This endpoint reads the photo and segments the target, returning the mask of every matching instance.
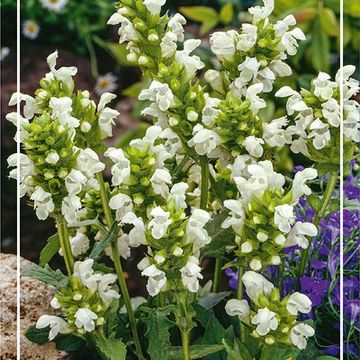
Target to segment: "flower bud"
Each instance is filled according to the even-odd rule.
[[[166,258],[166,252],[164,251],[160,251],[159,253],[158,251],[154,257],[154,261],[155,260],[157,264],[161,264],[165,262]]]
[[[258,271],[262,268],[262,264],[260,260],[256,258],[252,259],[249,265],[252,270],[254,271]]]
[[[144,196],[140,193],[136,193],[135,195],[134,193],[133,200],[136,205],[141,205],[144,201]]]
[[[275,338],[272,336],[266,336],[265,339],[265,343],[268,345],[273,345],[275,342]]]
[[[65,168],[60,168],[58,172],[58,176],[63,179],[64,178],[68,175],[68,170]]]
[[[264,242],[268,239],[268,235],[265,231],[261,230],[257,233],[257,238],[260,242]]]
[[[82,121],[80,128],[83,133],[88,133],[91,129],[91,124],[89,122],[85,121],[83,123]]]
[[[44,175],[45,179],[49,180],[53,178],[54,176],[55,175],[53,170],[52,169],[48,169],[44,171]]]
[[[192,122],[194,122],[198,119],[198,115],[195,111],[191,110],[187,113],[187,119]]]
[[[253,249],[252,243],[249,241],[247,241],[241,244],[241,252],[246,254],[250,253]]]
[[[134,53],[129,53],[129,55],[128,53],[126,57],[127,61],[129,61],[131,63],[136,63],[138,61],[137,58],[136,54]]]
[[[158,35],[155,33],[151,33],[150,35],[149,33],[148,40],[151,42],[157,42],[159,39]]]
[[[285,244],[286,240],[285,236],[282,234],[277,235],[274,240],[274,241],[276,244],[281,246]]]
[[[47,157],[45,159],[46,162],[50,164],[56,164],[59,160],[60,158],[56,151],[50,151],[52,152],[48,153]]]
[[[169,121],[169,125],[172,127],[176,126],[179,123],[177,119],[173,117],[170,117]]]
[[[138,62],[139,65],[145,66],[149,64],[149,61],[147,57],[142,55],[142,56],[139,57]]]
[[[96,325],[99,326],[103,325],[105,322],[105,321],[104,317],[99,317],[96,321]]]
[[[175,246],[172,251],[172,253],[174,256],[178,256],[176,257],[182,256],[183,252],[183,249],[178,246]]]
[[[79,293],[77,293],[73,295],[73,300],[78,301],[82,299],[82,295]]]
[[[279,256],[275,255],[271,257],[270,263],[273,265],[279,265],[281,262],[281,258]]]

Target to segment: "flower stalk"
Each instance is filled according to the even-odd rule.
[[[60,215],[56,217],[56,221],[58,232],[59,239],[67,271],[70,276],[73,272],[74,264],[74,260],[73,256],[69,239],[68,229],[64,217]]]
[[[238,285],[237,289],[236,298],[239,300],[243,299],[243,286],[242,277],[244,273],[244,268],[239,266],[238,271]],[[239,337],[240,343],[243,343],[245,341],[244,326],[240,319],[239,320],[240,335]]]
[[[183,355],[183,359],[186,360],[190,360],[190,354],[189,337],[189,332],[186,330],[182,330],[181,333],[182,343]]]
[[[136,351],[139,359],[144,359],[144,358],[139,337],[137,330],[135,318],[134,313],[132,309],[131,302],[125,279],[120,259],[120,255],[117,246],[116,242],[112,241],[111,244],[111,248],[112,256],[122,296],[123,296],[125,306],[129,317],[129,321],[134,340]],[[100,172],[95,174],[100,186],[100,192],[101,200],[107,224],[110,228],[114,220],[109,206],[109,202],[108,195],[105,188],[104,178],[101,172]]]

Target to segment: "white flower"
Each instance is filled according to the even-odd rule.
[[[117,82],[117,77],[110,72],[106,74],[98,77],[96,84],[94,88],[95,93],[100,96],[101,95],[106,92],[110,92],[114,91],[117,87],[116,80]]]
[[[287,123],[286,117],[275,119],[270,122],[271,123],[264,124],[263,130],[264,128],[263,138],[267,144],[273,147],[279,146],[281,147],[287,144],[291,143],[291,135],[283,128]]]
[[[284,34],[281,39],[281,44],[286,50],[288,54],[292,56],[296,54],[298,46],[298,44],[297,40],[306,40],[306,37],[300,28],[294,28],[294,29]]]
[[[242,281],[246,288],[246,292],[252,301],[256,302],[260,294],[264,294],[267,298],[269,296],[274,287],[275,286],[271,283],[264,277],[260,274],[253,271],[247,271],[242,277]]]
[[[144,297],[138,296],[136,297],[132,297],[130,300],[132,309],[134,312],[143,304],[147,302],[147,301]],[[120,314],[126,314],[127,312],[126,306],[125,305],[121,307],[119,311]]]
[[[58,98],[52,97],[49,102],[49,106],[52,110],[52,119],[58,119],[61,125],[65,126],[69,126],[71,128],[77,128],[80,124],[79,120],[72,116],[71,114],[73,110],[72,107],[72,99],[69,97],[64,97]]]
[[[282,37],[289,29],[289,27],[296,25],[296,20],[294,16],[293,15],[289,15],[284,18],[285,19],[279,20],[278,20],[274,26],[276,37]]]
[[[243,51],[246,52],[250,51],[256,43],[257,37],[257,26],[250,24],[243,24],[242,27],[242,31],[237,40],[237,50]]]
[[[295,220],[295,217],[293,211],[293,206],[288,204],[283,204],[285,205],[279,205],[275,207],[274,219],[274,223],[278,226],[279,230],[285,233],[287,233],[290,231],[291,227]]]
[[[127,212],[122,219],[121,224],[129,224],[133,225],[133,227],[128,234],[129,242],[129,246],[133,247],[137,247],[141,245],[145,245],[147,244],[145,236],[145,228],[144,223],[141,217],[137,217],[133,212]]]
[[[112,183],[115,187],[125,183],[129,180],[131,170],[130,167],[130,161],[124,156],[123,150],[111,147],[106,150],[104,155],[110,158],[114,163],[111,169],[112,177]]]
[[[86,332],[92,332],[95,328],[95,324],[94,319],[95,321],[98,317],[94,312],[87,308],[79,308],[74,315],[75,319],[75,324],[77,328],[81,328],[83,327]]]
[[[259,109],[266,107],[266,101],[257,96],[257,94],[263,91],[263,84],[261,83],[256,83],[258,84],[251,85],[246,91],[246,99],[250,101],[252,112],[257,113]]]
[[[105,169],[105,165],[101,162],[100,161],[98,156],[96,152],[89,148],[85,148],[87,149],[81,149],[79,154],[77,158],[77,166],[80,171],[86,176],[91,179],[95,174],[104,170]]]
[[[229,217],[222,223],[221,227],[225,229],[230,227],[231,226],[236,233],[238,233],[242,227],[244,222],[245,216],[245,214],[242,202],[238,200],[225,200],[224,202],[224,206],[228,209],[230,210]]]
[[[190,56],[190,53],[196,49],[201,44],[201,40],[189,39],[184,42],[184,49],[180,51],[176,51],[175,57],[175,61],[179,64],[185,68],[185,79],[192,79],[195,75],[198,70],[202,69],[205,65],[197,55]]]
[[[151,297],[152,296],[156,296],[166,284],[167,280],[165,273],[157,268],[155,265],[150,265],[150,266],[143,270],[141,274],[142,276],[146,276],[149,277],[147,285],[147,289]]]
[[[274,60],[270,63],[269,67],[273,72],[275,74],[281,77],[284,77],[289,76],[292,74],[292,70],[290,66],[284,62],[280,60]]]
[[[81,200],[78,196],[74,194],[71,194],[65,197],[64,196],[61,207],[61,211],[65,218],[68,223],[70,224],[75,222],[78,221],[78,212],[81,208],[82,207]]]
[[[12,94],[8,104],[9,106],[13,106],[18,104],[18,102],[20,102],[25,101],[25,105],[23,108],[24,117],[27,119],[32,119],[35,113],[39,113],[39,111],[36,107],[35,103],[35,99],[29,95],[23,94],[19,92],[16,92]],[[11,121],[15,124],[14,119],[15,121],[15,117],[14,116],[12,120],[8,119]]]
[[[14,140],[17,142],[21,142],[27,137],[28,133],[26,129],[23,127],[25,127],[29,124],[29,120],[23,117],[19,114],[15,112],[11,112],[11,113],[6,114],[5,118],[12,123],[12,124],[16,126],[17,130],[16,135],[15,133]],[[18,120],[19,122],[19,129],[18,126]]]
[[[30,158],[26,155],[22,153],[16,153],[9,156],[7,160],[9,167],[16,167],[9,172],[9,177],[13,179],[17,180],[18,174],[19,171],[20,178],[19,180],[20,182],[20,197],[24,196],[28,192],[32,190],[32,186],[28,186],[27,180],[30,179],[34,172],[34,166]],[[20,170],[16,169],[19,160]]]
[[[155,80],[153,80],[149,88],[150,89],[143,89],[139,95],[139,100],[146,100],[155,101],[159,107],[160,111],[165,111],[174,105],[174,96],[168,84],[165,84]]]
[[[247,300],[242,299],[244,300],[231,299],[226,303],[225,308],[226,313],[230,316],[238,316],[241,321],[245,323],[249,323],[250,321],[250,308],[248,303]]]
[[[166,0],[144,0],[143,2],[146,7],[153,15],[157,15],[160,14],[161,6],[163,6],[166,2]]]
[[[261,157],[263,154],[263,149],[262,144],[264,144],[264,140],[262,138],[258,138],[254,136],[248,136],[243,142],[243,144],[242,144],[251,156],[256,157]]]
[[[330,98],[329,100],[324,103],[321,104],[322,108],[323,117],[327,120],[329,124],[335,127],[339,127],[340,123],[340,106],[337,101],[333,98]]]
[[[157,160],[158,160],[158,166],[163,166],[163,161],[165,161],[168,157],[170,155],[169,159],[170,158],[172,158],[176,156],[182,148],[182,143],[178,135],[174,132],[173,132],[171,128],[165,128],[160,135],[161,140],[162,139],[166,139],[165,143],[163,145],[166,151],[161,153],[161,148],[162,144],[158,145],[155,150],[156,150],[157,154],[160,155]]]
[[[186,24],[186,20],[181,14],[177,13],[175,15],[171,17],[168,23],[168,28],[172,30],[170,31],[175,34],[177,36],[177,40],[182,42],[183,40],[184,42],[184,30],[183,26]]]
[[[165,169],[156,169],[154,173],[150,179],[151,184],[153,189],[156,194],[160,195],[166,199],[169,194],[169,189],[168,184],[169,186],[172,182],[172,181],[170,173],[168,169],[164,168]]]
[[[148,226],[151,231],[152,236],[156,239],[158,239],[162,238],[165,234],[168,228],[168,227],[172,222],[170,218],[170,214],[169,212],[165,212],[162,208],[158,206],[151,210],[150,215],[153,219],[149,222]]]
[[[121,221],[123,217],[127,212],[131,212],[133,207],[132,200],[128,195],[122,194],[121,193],[115,195],[110,199],[109,203],[109,207],[114,210],[116,210],[116,220]]]
[[[182,282],[183,284],[190,292],[197,293],[199,289],[199,279],[202,279],[203,277],[201,274],[201,268],[199,265],[199,261],[196,257],[192,256],[189,256],[188,260],[185,266],[180,270],[181,274]]]
[[[224,91],[223,82],[222,76],[220,72],[212,69],[208,69],[204,74],[204,78],[210,85],[213,89],[221,93],[225,92]],[[211,98],[213,99],[220,100],[216,98],[215,98]],[[207,123],[203,120],[204,123],[206,124]]]
[[[101,298],[107,307],[108,306],[112,303],[113,299],[121,298],[118,292],[113,289],[112,289],[110,285],[116,282],[117,278],[117,276],[113,274],[106,274],[102,276],[98,285],[98,291]]]
[[[113,25],[121,24],[121,25],[118,31],[119,37],[120,35],[119,42],[120,44],[127,41],[137,41],[138,37],[135,29],[131,21],[130,21],[120,13],[122,12],[122,8],[121,7],[117,12],[112,15],[106,24]]]
[[[307,196],[311,194],[311,189],[306,185],[306,181],[315,179],[316,178],[318,174],[316,169],[312,168],[307,168],[303,170],[296,173],[293,181],[292,190],[292,200],[294,201],[301,197],[303,195],[307,195]]]
[[[56,297],[53,297],[50,303],[51,307],[55,309],[59,309],[61,308],[61,304],[59,302]]]
[[[355,101],[347,101],[345,105],[344,106],[344,117],[343,126],[344,134],[347,138],[351,139],[355,142],[360,142],[360,117],[359,106],[357,102]]]
[[[114,99],[116,98],[116,95],[106,92],[101,95],[101,97],[97,108],[98,114],[98,120],[99,126],[101,130],[106,136],[111,137],[112,135],[112,128],[115,123],[114,119],[120,114],[118,111],[109,107],[105,106]]]
[[[191,215],[188,220],[186,227],[187,243],[193,243],[193,249],[194,253],[195,253],[209,243],[210,243],[211,239],[204,227],[210,220],[210,214],[202,209],[194,209]]]
[[[286,307],[288,312],[293,315],[297,316],[299,312],[304,314],[308,314],[311,310],[312,304],[311,300],[305,295],[298,292],[294,292],[296,293],[291,294],[287,301],[287,303]]]
[[[287,101],[286,108],[288,115],[292,115],[295,111],[297,112],[301,112],[306,110],[310,110],[310,109],[305,103],[302,98],[300,94],[295,91],[288,86],[281,87],[275,94],[276,97],[290,97]]]
[[[232,30],[225,32],[214,32],[210,37],[210,45],[212,52],[216,55],[219,60],[232,60],[236,50],[236,40],[239,35],[236,31]]]
[[[193,136],[188,142],[189,147],[195,147],[196,152],[201,155],[209,154],[213,150],[220,144],[221,140],[218,134],[212,130],[204,128],[201,124],[197,124],[193,129]]]
[[[64,82],[67,87],[71,89],[72,89],[74,85],[72,77],[76,75],[77,71],[77,67],[62,67],[58,69],[55,68],[57,61],[58,55],[58,51],[55,51],[47,57],[47,62],[51,71],[51,73],[46,75],[45,79],[50,80],[52,80],[53,77],[58,80]]]
[[[247,56],[243,62],[238,66],[238,70],[240,71],[239,77],[235,80],[235,86],[240,89],[249,82],[257,77],[257,74],[259,70],[260,64],[257,60],[256,57],[251,58]]]
[[[175,54],[177,47],[177,35],[170,31],[165,34],[165,35],[162,39],[160,45],[162,57],[167,58],[171,57]]]
[[[326,73],[322,72],[320,72],[318,76],[318,77],[313,80],[314,88],[314,94],[318,97],[322,98],[324,100],[329,100],[333,95],[333,90],[336,86],[336,82],[330,82],[331,76]]]
[[[187,183],[182,182],[174,184],[170,192],[169,200],[168,201],[174,200],[176,209],[185,209],[187,206],[185,199],[186,201],[186,190],[187,190],[189,186]]]
[[[310,128],[312,131],[308,136],[309,139],[313,138],[312,142],[314,147],[319,150],[320,149],[324,148],[330,140],[331,139],[331,135],[329,129],[329,125],[323,122],[318,118],[316,120],[311,123]]]
[[[80,171],[75,169],[72,169],[69,174],[65,177],[65,185],[67,190],[69,194],[77,194],[81,192],[84,184],[85,185],[87,181],[87,180],[86,176]]]
[[[260,336],[264,336],[268,334],[271,330],[276,330],[278,327],[278,321],[276,318],[276,314],[265,307],[258,310],[257,314],[251,320],[252,324],[257,325],[256,330],[256,331]]]
[[[30,199],[34,201],[34,207],[36,210],[36,214],[39,220],[45,220],[48,216],[54,209],[54,204],[53,202],[51,193],[49,193],[43,190],[40,186],[36,186],[34,191],[31,196]]]
[[[318,233],[317,227],[314,224],[305,222],[306,223],[296,222],[295,224],[289,233],[285,244],[286,247],[297,245],[305,250],[308,246],[309,242],[306,236],[315,237]]]
[[[258,6],[252,7],[248,9],[249,13],[253,15],[253,23],[256,24],[262,20],[268,18],[271,13],[273,12],[274,8],[274,0],[263,0],[264,6],[262,7]]]
[[[290,332],[290,338],[291,342],[301,350],[305,349],[307,345],[307,338],[313,336],[314,336],[315,332],[313,328],[312,327],[308,325],[303,323],[299,323],[292,328]]]
[[[33,40],[37,38],[40,30],[40,28],[37,22],[33,20],[25,20],[22,25],[22,31],[24,36],[29,39]]]
[[[71,237],[70,240],[72,254],[76,257],[87,252],[89,248],[90,244],[89,239],[85,233],[84,233],[79,229],[78,229],[75,236]]]
[[[60,12],[64,9],[68,2],[68,0],[40,0],[41,3],[43,7],[44,7],[55,12]]]
[[[213,126],[216,119],[218,115],[221,111],[217,108],[219,105],[221,101],[220,99],[211,97],[207,94],[205,94],[205,105],[202,111],[202,121],[205,125],[209,126]],[[210,71],[209,69],[208,72]]]
[[[128,234],[123,233],[118,237],[117,242],[117,248],[120,255],[122,257],[125,259],[129,258],[131,255],[131,249],[129,245],[129,238]],[[112,259],[113,259],[112,254],[112,250],[111,245],[108,245],[105,249],[105,254],[111,258]]]
[[[66,321],[60,317],[56,316],[46,315],[42,315],[38,320],[36,324],[36,328],[38,329],[42,329],[47,327],[50,326],[50,330],[48,338],[50,341],[54,339],[59,333],[64,334],[71,332]]]
[[[94,273],[93,267],[94,261],[93,259],[87,259],[83,261],[76,261],[74,265],[74,276],[85,286],[92,291],[94,291],[97,289],[98,283],[101,279],[103,275]]]

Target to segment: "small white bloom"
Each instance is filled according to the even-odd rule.
[[[174,96],[168,84],[165,84],[155,80],[153,80],[149,88],[150,89],[143,89],[139,95],[139,100],[146,100],[155,101],[159,107],[160,111],[165,111],[174,105]]]
[[[242,31],[238,38],[237,43],[237,50],[243,51],[246,52],[250,51],[256,43],[257,37],[257,26],[250,24],[243,24],[242,27]]]
[[[306,36],[305,35],[300,28],[294,28],[294,29],[284,34],[281,39],[281,44],[288,54],[292,56],[296,54],[298,46],[298,44],[297,40],[306,40]]]
[[[106,92],[110,92],[114,91],[118,87],[116,83],[117,79],[117,77],[111,73],[110,72],[106,74],[98,77],[94,90],[96,94],[100,96],[101,95]]]
[[[122,194],[121,193],[115,195],[110,199],[109,203],[109,207],[114,210],[116,210],[116,220],[121,221],[124,216],[127,212],[131,212],[133,207],[132,200],[128,195]]]
[[[250,261],[249,265],[250,269],[254,271],[258,271],[261,270],[262,266],[262,264],[260,260],[256,258],[254,258]]]
[[[89,148],[85,148],[87,149],[81,149],[81,150],[77,158],[77,166],[80,171],[89,178],[92,178],[95,174],[104,170],[105,169],[105,165],[101,162],[100,161],[98,156],[96,152]]]
[[[188,260],[185,266],[180,270],[183,284],[190,292],[197,293],[199,289],[199,279],[202,279],[203,277],[201,274],[201,268],[199,265],[199,261],[196,257],[192,256],[189,256]]]
[[[118,251],[121,257],[125,259],[129,258],[131,255],[131,249],[129,243],[130,240],[128,234],[123,233],[118,237],[117,241],[117,245]],[[111,245],[108,245],[105,249],[105,254],[111,258],[112,259],[113,259],[112,254],[112,250]]]
[[[253,246],[251,242],[250,241],[246,241],[241,244],[241,252],[245,254],[247,254],[251,252],[252,252],[253,248]]]
[[[156,194],[160,195],[166,199],[169,194],[169,189],[168,185],[172,184],[172,179],[170,173],[168,169],[164,168],[165,169],[156,169],[154,173],[150,179],[151,184],[153,189]]]
[[[319,119],[318,118],[313,122],[311,123],[310,128],[312,131],[308,136],[309,139],[313,138],[313,146],[318,150],[323,148],[327,145],[331,138],[331,135],[329,129],[329,124],[327,124],[323,122]]]
[[[42,329],[47,327],[50,326],[50,330],[48,338],[51,342],[59,333],[64,334],[71,332],[66,321],[60,317],[56,316],[46,315],[42,315],[38,320],[36,324],[36,328],[38,329]]]
[[[209,83],[212,88],[220,93],[222,93],[224,92],[223,81],[222,76],[220,72],[212,69],[210,69],[206,71],[204,75],[204,79]],[[220,100],[218,99],[214,98],[217,100]],[[206,122],[202,121],[206,124]]]
[[[65,197],[64,196],[61,207],[61,211],[64,216],[66,221],[70,224],[74,223],[74,222],[78,221],[79,214],[79,210],[82,208],[81,200],[78,196],[74,194],[71,194]]]
[[[204,227],[210,220],[210,214],[202,209],[194,209],[191,215],[188,220],[186,227],[187,243],[193,243],[193,249],[194,253],[195,253],[209,243],[210,243],[211,239]]]
[[[172,221],[170,218],[170,214],[169,212],[165,212],[162,208],[158,206],[151,210],[150,215],[153,219],[149,222],[148,226],[151,231],[152,236],[156,239],[160,239],[161,238],[165,235],[168,228]]]
[[[291,342],[301,350],[305,349],[307,345],[307,338],[313,336],[314,336],[315,332],[313,328],[312,327],[308,325],[303,323],[299,323],[292,328],[290,332],[290,338]]]
[[[249,323],[250,321],[250,307],[247,301],[247,300],[242,299],[244,300],[231,299],[226,303],[225,308],[226,313],[230,316],[238,316],[241,321],[245,323]]]
[[[146,276],[149,277],[147,285],[147,289],[151,297],[152,296],[156,296],[166,284],[167,280],[165,273],[157,268],[155,265],[150,265],[150,266],[143,270],[141,274],[142,276]]]
[[[271,123],[264,124],[264,129],[263,138],[267,144],[273,147],[279,146],[281,147],[287,144],[291,143],[291,135],[282,127],[285,127],[287,123],[286,117],[275,119],[270,122]]]
[[[32,190],[32,186],[28,186],[28,179],[30,179],[34,172],[34,166],[30,158],[26,155],[22,153],[16,153],[9,156],[7,160],[9,167],[16,167],[9,172],[9,177],[13,179],[17,180],[18,175],[18,171],[17,166],[19,160],[20,167],[19,171],[20,179],[19,178],[20,184],[20,195],[21,197]]]
[[[114,299],[120,298],[120,296],[118,292],[113,289],[110,285],[114,284],[117,280],[117,276],[113,274],[106,274],[102,276],[98,285],[98,291],[100,296],[105,305],[109,307],[113,300]]]
[[[293,15],[289,15],[284,18],[285,19],[279,20],[278,20],[274,26],[275,33],[277,37],[281,37],[288,31],[290,27],[296,25],[296,20],[294,16]]]
[[[98,120],[99,126],[101,130],[106,136],[111,137],[112,135],[112,128],[115,123],[114,119],[120,114],[117,110],[111,108],[106,106],[111,101],[117,97],[113,94],[108,92],[104,92],[101,96],[97,109],[98,113]]]
[[[69,194],[75,194],[75,195],[81,192],[84,185],[86,184],[87,180],[86,176],[80,171],[75,169],[72,169],[69,174],[65,177],[65,185],[67,190]]]
[[[321,104],[322,108],[323,117],[327,120],[329,124],[335,127],[339,127],[340,123],[340,106],[336,100],[332,98],[329,99],[329,100],[324,103]]]
[[[228,209],[230,210],[229,217],[222,223],[221,227],[225,229],[230,227],[231,226],[236,233],[238,233],[242,227],[245,219],[245,214],[242,202],[238,200],[225,200],[224,202],[224,206]]]
[[[97,289],[98,283],[101,280],[102,276],[101,274],[96,274],[93,269],[94,260],[92,259],[87,259],[83,261],[76,261],[74,265],[74,276],[85,286],[92,291],[94,291]]]
[[[301,197],[303,195],[307,195],[307,196],[311,194],[311,188],[306,185],[306,181],[315,179],[316,178],[318,174],[316,169],[312,168],[307,168],[303,170],[296,173],[293,181],[292,190],[292,200],[294,201]]]
[[[119,42],[120,44],[125,42],[128,41],[137,41],[138,37],[135,29],[131,21],[130,21],[125,17],[121,14],[123,8],[120,8],[117,12],[112,15],[108,21],[107,24],[112,25],[116,25],[121,24],[120,29],[119,27],[118,33],[120,37]]]
[[[284,62],[280,60],[274,60],[270,63],[269,67],[273,72],[275,74],[281,77],[286,77],[291,75],[292,74],[292,70],[290,66]]]
[[[144,297],[138,296],[137,297],[133,297],[130,299],[131,303],[132,310],[135,312],[141,305],[147,302],[147,301]],[[127,312],[126,306],[125,305],[121,307],[119,311],[120,314],[126,314]]]
[[[118,186],[125,182],[129,181],[130,173],[130,162],[125,156],[123,150],[111,147],[105,151],[104,155],[110,158],[114,163],[111,169],[112,177],[112,183],[114,186]]]
[[[59,160],[60,158],[57,152],[55,151],[50,151],[47,155],[47,157],[45,159],[46,162],[50,164],[56,164]]]
[[[170,192],[169,201],[174,200],[176,209],[185,209],[187,206],[185,199],[186,201],[186,190],[188,189],[189,185],[183,182],[181,182],[173,185]]]
[[[264,294],[267,298],[269,296],[274,287],[275,286],[271,283],[264,277],[260,274],[253,271],[247,271],[242,277],[242,281],[246,288],[246,291],[249,297],[255,302],[256,302],[260,294]]]
[[[60,309],[61,307],[61,306],[59,302],[56,297],[53,297],[50,303],[51,307],[55,309]]]
[[[254,113],[257,113],[259,109],[266,107],[266,103],[265,100],[260,98],[257,94],[263,91],[263,84],[261,83],[256,83],[258,84],[251,85],[246,91],[246,99],[250,101],[251,105],[251,108]]]
[[[62,11],[66,6],[68,2],[68,0],[40,0],[41,3],[43,7],[44,7],[55,12],[62,12]]]
[[[34,201],[34,207],[36,210],[36,214],[39,220],[45,220],[54,209],[54,205],[51,194],[43,190],[40,186],[36,186],[34,191],[31,196],[30,199]]]
[[[76,231],[76,235],[70,238],[70,242],[71,246],[72,254],[76,257],[87,252],[89,250],[90,244],[89,239],[86,234],[84,234],[80,229]]]
[[[258,138],[254,136],[248,136],[243,142],[243,144],[242,144],[250,155],[254,157],[261,157],[263,154],[263,149],[262,145],[264,144],[264,140],[262,138]]]
[[[205,125],[209,126],[213,126],[214,123],[218,115],[221,111],[217,108],[220,104],[221,100],[217,98],[213,98],[205,94],[205,105],[202,111],[202,121]]]
[[[170,31],[165,34],[165,35],[162,39],[160,45],[162,57],[166,58],[170,58],[171,57],[175,54],[177,47],[177,35]]]
[[[15,133],[14,140],[17,142],[21,142],[27,137],[28,133],[26,129],[23,127],[25,127],[29,124],[29,120],[23,117],[19,114],[15,112],[11,112],[11,113],[6,114],[5,118],[9,121],[14,125],[16,126],[17,130],[16,135]],[[18,126],[18,120],[19,122],[19,129]]]
[[[153,15],[157,15],[160,14],[161,7],[166,3],[166,0],[144,0],[143,2],[146,7]]]
[[[47,62],[52,73],[46,74],[45,79],[47,80],[51,80],[54,78],[60,81],[64,82],[65,85],[70,89],[72,89],[74,85],[73,80],[73,76],[75,76],[77,72],[77,68],[75,67],[62,67],[58,69],[55,68],[56,66],[58,55],[58,51],[55,51],[47,57]],[[61,106],[59,103],[60,109],[61,111]]]
[[[170,31],[175,34],[177,36],[177,40],[182,42],[183,40],[184,42],[184,30],[183,26],[186,24],[186,20],[181,14],[177,13],[175,15],[171,17],[168,23],[168,28],[172,30]]]
[[[239,35],[236,31],[232,30],[225,32],[214,32],[210,37],[210,45],[212,52],[216,55],[219,60],[232,60],[236,50],[236,40]]]
[[[209,154],[213,150],[220,144],[221,140],[218,134],[212,130],[204,128],[201,124],[197,124],[193,129],[193,137],[188,141],[188,145],[195,148],[196,152],[201,155]]]
[[[271,330],[276,330],[278,327],[278,321],[276,318],[276,314],[265,307],[258,310],[257,314],[251,320],[252,324],[257,325],[256,330],[256,331],[260,336],[264,336],[268,334]]]
[[[309,242],[306,236],[315,237],[318,233],[317,227],[314,224],[305,222],[306,223],[296,222],[295,224],[289,233],[285,244],[286,247],[297,245],[305,250],[308,246]]]
[[[264,19],[268,18],[271,13],[273,12],[274,8],[274,0],[263,0],[263,2],[264,6],[262,7],[258,6],[252,7],[248,9],[249,13],[253,15],[253,23],[255,24],[259,23],[262,19]]]
[[[296,293],[291,294],[287,301],[287,303],[286,307],[288,312],[293,315],[297,316],[299,312],[304,314],[308,314],[311,310],[312,304],[311,300],[305,295],[298,292],[294,292]]]
[[[328,73],[320,72],[318,76],[318,77],[313,80],[314,88],[314,94],[318,97],[322,98],[322,100],[329,100],[333,95],[333,89],[336,87],[336,83],[330,81],[331,77]]]
[[[18,104],[18,102],[20,102],[25,101],[25,105],[23,108],[24,117],[27,119],[32,119],[35,113],[39,113],[39,111],[36,107],[35,103],[35,99],[29,95],[20,93],[21,92],[16,92],[12,94],[8,104],[9,106],[13,106]],[[9,120],[15,124],[15,119],[18,119],[14,117],[13,118]]]
[[[285,233],[287,233],[290,231],[291,227],[295,220],[295,218],[293,210],[294,210],[293,206],[288,204],[283,204],[285,205],[279,205],[275,207],[274,219],[274,223],[278,226],[279,230]]]
[[[40,28],[37,22],[33,20],[25,20],[22,25],[22,31],[24,36],[29,39],[33,40],[37,38],[40,31]]]
[[[141,217],[137,217],[133,212],[127,212],[122,219],[121,224],[129,224],[133,225],[133,227],[128,234],[129,240],[129,245],[132,247],[137,247],[141,245],[145,245],[147,244],[145,236],[145,228],[144,223]]]
[[[92,332],[95,328],[95,324],[94,319],[95,321],[98,317],[94,312],[87,308],[79,308],[74,315],[75,319],[75,324],[77,328],[83,328],[87,332]]]
[[[49,106],[52,110],[52,119],[58,119],[61,125],[65,126],[69,126],[71,128],[77,128],[80,124],[79,120],[72,116],[71,114],[73,110],[72,107],[72,99],[69,97],[64,97],[58,98],[52,97],[49,102]]]
[[[240,89],[253,79],[256,79],[258,71],[259,71],[260,64],[257,60],[256,57],[251,58],[247,56],[243,62],[238,66],[238,70],[240,71],[239,77],[235,80],[235,86]]]

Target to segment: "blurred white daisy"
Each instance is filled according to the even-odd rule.
[[[1,62],[9,55],[10,51],[11,50],[7,47],[2,47],[0,50],[0,62]]]
[[[106,92],[110,92],[114,91],[117,87],[116,80],[117,82],[117,77],[111,73],[107,73],[107,74],[98,77],[94,90],[97,95],[100,95]]]
[[[25,20],[22,25],[22,32],[25,37],[29,39],[33,40],[37,38],[40,30],[38,23],[33,20]]]
[[[68,2],[68,0],[40,0],[41,3],[43,7],[47,8],[55,12],[60,12],[64,9]]]

